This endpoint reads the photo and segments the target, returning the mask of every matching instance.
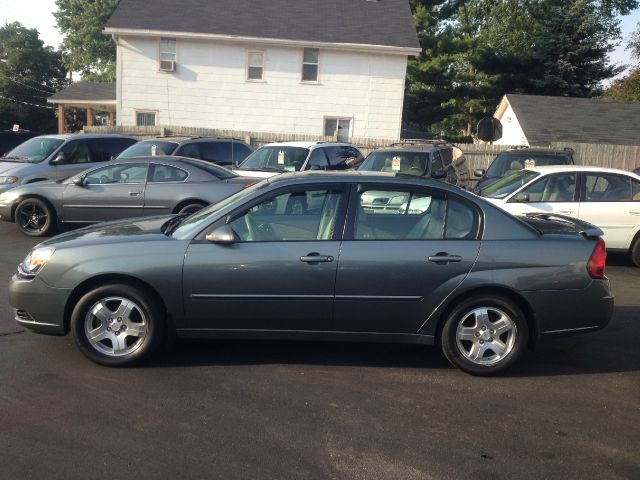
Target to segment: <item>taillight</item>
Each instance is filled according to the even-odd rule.
[[[606,249],[605,242],[600,238],[597,242],[592,254],[587,264],[587,270],[591,278],[596,279],[600,279],[604,278],[605,274],[606,253]]]

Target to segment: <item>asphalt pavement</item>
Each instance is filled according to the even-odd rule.
[[[420,346],[293,342],[221,341],[181,341],[159,358],[138,368],[114,369],[94,365],[78,352],[70,337],[49,337],[22,331],[13,321],[6,293],[7,281],[17,264],[37,241],[20,235],[11,224],[0,225],[0,478],[13,479],[242,478],[261,479],[640,479],[640,272],[623,255],[610,256],[608,271],[616,296],[615,318],[609,327],[597,333],[548,341],[499,378],[474,378],[450,367],[437,350]]]

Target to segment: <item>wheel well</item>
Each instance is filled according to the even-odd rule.
[[[191,199],[184,200],[182,201],[174,208],[173,213],[177,213],[184,207],[190,204],[200,204],[206,207],[209,203],[200,199],[195,198],[191,198]]]
[[[629,249],[629,253],[632,253],[633,249],[634,246],[637,241],[640,241],[640,229],[635,235],[630,244]]]
[[[24,183],[26,184],[30,184],[38,182],[50,180],[46,178],[35,178],[30,180]]]
[[[56,222],[58,218],[58,213],[50,201],[44,197],[34,194],[29,194],[19,199],[19,201],[15,202],[11,210],[11,218],[14,223],[15,221],[15,214],[18,207],[23,201],[32,198],[40,200],[47,204],[55,217]]]
[[[75,306],[83,295],[95,288],[104,285],[114,283],[131,285],[150,294],[160,307],[165,315],[165,329],[168,330],[170,321],[166,305],[161,297],[156,290],[147,283],[137,278],[122,274],[104,274],[86,280],[80,284],[73,290],[66,303],[64,311],[64,330],[67,334],[70,330],[70,322],[72,313]]]
[[[438,318],[436,333],[436,342],[440,343],[440,336],[445,322],[449,314],[456,306],[462,298],[470,296],[483,295],[500,295],[514,302],[520,309],[523,313],[529,330],[528,345],[533,350],[539,341],[539,329],[536,317],[530,305],[522,296],[510,289],[496,286],[497,287],[486,287],[478,288],[462,292],[448,300],[444,309]]]

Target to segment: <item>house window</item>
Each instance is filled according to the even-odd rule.
[[[303,55],[302,78],[302,82],[317,82],[318,80],[319,51],[318,49],[309,48],[305,48]]]
[[[177,56],[176,53],[176,38],[160,38],[159,53],[161,70],[174,70],[170,67],[175,64]]]
[[[136,126],[156,126],[156,112],[136,112]]]
[[[324,136],[332,136],[337,135],[337,141],[348,141],[349,137],[351,119],[347,118],[325,117],[324,126]]]
[[[264,52],[248,52],[248,60],[247,79],[249,80],[258,81],[263,80],[264,62]]]

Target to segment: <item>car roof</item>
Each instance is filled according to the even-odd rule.
[[[541,148],[518,148],[514,149],[511,149],[500,152],[497,156],[504,154],[509,154],[520,153],[525,154],[530,153],[534,153],[542,155],[550,155],[561,156],[559,155],[567,156],[571,156],[573,152],[565,150],[553,150]]]
[[[275,142],[263,145],[259,148],[265,147],[282,146],[298,147],[305,148],[309,149],[315,146],[354,146],[350,144],[343,142],[331,142],[309,141],[291,141],[289,142]]]
[[[165,142],[169,142],[177,144],[189,143],[210,142],[221,141],[236,142],[245,143],[241,139],[225,137],[218,137],[178,136],[170,136],[166,137],[158,137],[149,139],[143,139],[138,142],[141,143],[149,143],[161,141]]]
[[[137,140],[133,136],[117,134],[103,134],[81,133],[76,133],[72,134],[57,134],[41,135],[37,137],[52,138],[64,140],[75,138],[84,138],[88,139],[103,138],[121,138],[132,139]]]
[[[525,168],[525,170],[529,170],[533,172],[537,172],[543,175],[560,172],[584,172],[607,173],[612,173],[623,174],[640,179],[640,175],[615,168],[597,167],[593,167],[577,165],[546,165],[542,167],[535,167]]]

